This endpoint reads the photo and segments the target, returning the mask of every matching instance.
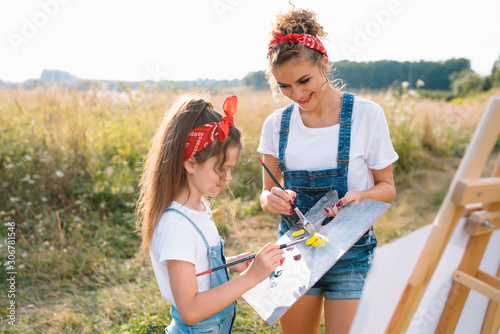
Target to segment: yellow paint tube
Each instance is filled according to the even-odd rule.
[[[296,231],[292,233],[293,237],[297,237],[303,234],[304,234],[305,230],[303,229]]]

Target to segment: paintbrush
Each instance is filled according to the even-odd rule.
[[[315,228],[310,222],[302,213],[298,207],[297,207],[293,204],[291,204],[292,207],[297,214],[299,218],[302,222],[306,230],[310,235],[314,235],[315,232],[317,232]],[[285,191],[283,187],[281,185],[276,179],[260,157],[257,157],[259,161],[262,165],[268,174],[277,186],[284,191]]]
[[[250,255],[231,262],[200,273],[196,274],[196,276],[199,276],[213,272],[227,267],[243,262],[253,259],[256,255],[256,253]],[[298,243],[308,240],[310,238],[303,238],[301,239],[295,240],[291,242],[280,245],[279,249],[287,248]]]

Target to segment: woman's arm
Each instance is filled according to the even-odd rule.
[[[289,215],[294,213],[290,203],[290,200],[295,200],[296,193],[290,190],[284,191],[276,186],[273,180],[264,169],[262,169],[263,179],[263,190],[260,197],[261,205],[264,211],[273,214],[280,214]],[[264,155],[263,158],[264,162],[277,181],[283,186],[283,178],[278,163],[278,159],[270,155]]]
[[[179,313],[184,322],[188,325],[194,324],[222,310],[229,305],[247,291],[270,275],[280,264],[283,252],[278,245],[266,244],[257,254],[254,260],[250,265],[248,269],[233,279],[215,288],[199,293],[198,288],[194,264],[185,261],[173,260],[168,260],[167,264],[171,289]]]
[[[395,199],[396,193],[393,177],[393,169],[392,164],[385,168],[378,170],[371,170],[373,175],[374,183],[374,187],[373,187],[362,192],[362,198],[360,199],[367,198],[388,203]]]
[[[356,203],[366,198],[388,203],[390,203],[395,197],[396,191],[393,178],[393,174],[392,165],[387,167],[379,170],[371,170],[373,175],[374,183],[373,187],[363,191],[348,191],[344,197],[340,199],[342,202],[342,206],[351,203]]]

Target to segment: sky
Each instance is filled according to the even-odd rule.
[[[133,81],[152,80],[241,79],[250,72],[267,69],[266,56],[272,22],[276,14],[291,8],[287,0],[140,0],[33,0],[13,1],[1,0],[0,7],[0,80],[14,82],[39,77],[44,69],[57,69],[66,71],[82,79],[99,79]],[[481,75],[490,74],[494,62],[500,57],[500,0],[354,0],[348,1],[326,0],[292,1],[297,8],[308,8],[316,12],[318,20],[328,33],[327,39],[323,41],[332,62],[340,60],[363,61],[391,60],[404,61],[439,61],[463,57],[470,60],[472,69]]]

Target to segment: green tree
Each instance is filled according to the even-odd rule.
[[[492,86],[497,87],[499,87],[500,85],[500,55],[499,57],[494,64],[491,71],[491,82]]]
[[[251,72],[246,75],[242,80],[242,84],[245,86],[250,87],[256,90],[264,90],[269,88],[267,80],[264,71],[259,71],[255,72]]]
[[[371,62],[354,62],[343,60],[335,63],[336,70],[333,76],[343,80],[347,85],[347,89],[358,89],[362,88],[375,89],[385,89],[391,86],[395,81],[399,82],[408,81],[410,84],[410,88],[416,87],[416,81],[419,79],[425,82],[425,86],[426,90],[450,90],[450,75],[466,69],[470,69],[470,62],[468,59],[460,58],[437,62],[424,61],[414,62],[402,62],[386,60]]]
[[[473,71],[469,69],[465,69],[457,73],[456,72],[450,75],[451,87],[454,94],[458,96],[466,96],[470,94],[480,92],[483,88],[483,78],[479,75]]]

